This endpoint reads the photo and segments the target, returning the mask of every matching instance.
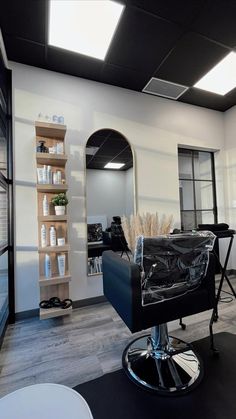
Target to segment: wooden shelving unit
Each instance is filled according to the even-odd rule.
[[[46,222],[47,221],[66,221],[68,220],[68,216],[66,215],[51,215],[45,216],[41,215],[43,216],[38,216],[38,221]]]
[[[51,192],[55,194],[62,192],[66,192],[68,190],[68,186],[64,184],[57,185],[45,184],[37,184],[37,191],[40,192],[48,193]]]
[[[71,279],[69,271],[68,258],[70,247],[68,243],[67,225],[68,219],[67,214],[63,215],[55,215],[55,210],[51,202],[52,197],[59,193],[68,191],[68,187],[65,182],[65,168],[67,161],[67,154],[36,153],[36,159],[37,167],[39,168],[45,165],[50,166],[52,171],[61,171],[62,184],[37,184],[38,206],[38,230],[39,244],[38,248],[39,256],[39,275],[40,301],[49,299],[52,297],[59,297],[61,300],[69,298],[69,283]],[[56,146],[58,142],[63,143],[63,148],[65,152],[65,143],[66,125],[52,124],[36,121],[35,125],[36,137],[36,142],[45,141],[45,147],[51,147]],[[46,319],[60,316],[72,313],[72,307],[65,309],[56,307],[48,309],[40,309],[40,319]],[[54,225],[57,234],[57,238],[65,238],[65,245],[61,246],[49,246],[49,229],[51,225]],[[64,254],[66,259],[65,274],[60,277],[57,264],[57,258],[58,254]],[[45,278],[45,257],[46,253],[50,257],[52,274],[50,278]],[[47,233],[47,247],[41,247],[41,227],[44,223],[46,227]],[[49,203],[49,215],[43,216],[43,200],[45,194]]]
[[[37,120],[35,124],[36,136],[45,138],[50,139],[48,138],[59,140],[64,140],[66,132],[66,125],[48,123],[42,122]]]
[[[48,153],[36,153],[36,160],[38,164],[42,164],[42,165],[46,164],[50,165],[65,166],[65,165],[67,161],[67,155],[54,154]]]
[[[51,277],[49,280],[49,278],[41,277],[39,279],[39,285],[42,286],[46,286],[55,285],[63,283],[67,283],[71,281],[71,276],[69,275],[65,275],[64,277],[58,276]]]
[[[69,245],[66,245],[62,246],[54,246],[40,247],[39,245],[38,252],[41,253],[60,253],[69,251],[70,249]]]
[[[71,314],[72,310],[72,307],[67,308],[69,309],[64,309],[58,308],[54,307],[56,308],[45,309],[41,309],[40,307],[40,319],[47,319],[55,317],[62,316],[67,314]]]

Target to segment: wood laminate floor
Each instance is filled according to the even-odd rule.
[[[86,381],[90,380],[121,367],[121,358],[124,347],[136,336],[147,332],[132,335],[109,303],[105,303],[74,310],[72,315],[61,318],[40,321],[36,318],[21,321],[8,327],[0,354],[0,397],[21,387],[37,383],[49,382],[60,383],[72,387]],[[169,330],[174,335],[188,341],[196,340],[208,335],[208,328],[211,312],[205,312],[185,319],[187,326],[185,331],[181,330],[177,321],[169,323]],[[215,333],[223,331],[227,331],[236,334],[236,300],[227,304],[221,303],[219,309],[220,319],[214,326]]]

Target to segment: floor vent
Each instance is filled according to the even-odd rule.
[[[188,89],[188,87],[178,84],[166,81],[156,78],[152,77],[150,80],[147,84],[142,91],[146,93],[147,93],[168,98],[176,100]]]

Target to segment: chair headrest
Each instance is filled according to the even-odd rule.
[[[150,300],[154,302],[182,295],[192,289],[200,285],[201,281],[204,277],[208,266],[209,257],[209,253],[213,248],[216,236],[211,232],[207,231],[198,231],[200,232],[178,234],[174,235],[165,235],[157,237],[149,237],[139,236],[137,239],[134,261],[140,266],[142,273],[142,288],[144,297],[144,303]]]

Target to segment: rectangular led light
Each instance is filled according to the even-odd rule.
[[[81,0],[77,1],[73,0],[50,0],[49,19],[49,36],[48,43],[49,45],[61,48],[89,56],[99,59],[104,60],[110,44],[117,27],[123,11],[124,6],[114,1],[102,0]]]
[[[104,167],[104,168],[109,169],[119,169],[125,165],[125,163],[115,163],[109,162],[111,163],[107,163]]]
[[[224,95],[236,87],[236,52],[231,52],[223,59],[204,76],[194,85],[194,87],[221,95]]]

